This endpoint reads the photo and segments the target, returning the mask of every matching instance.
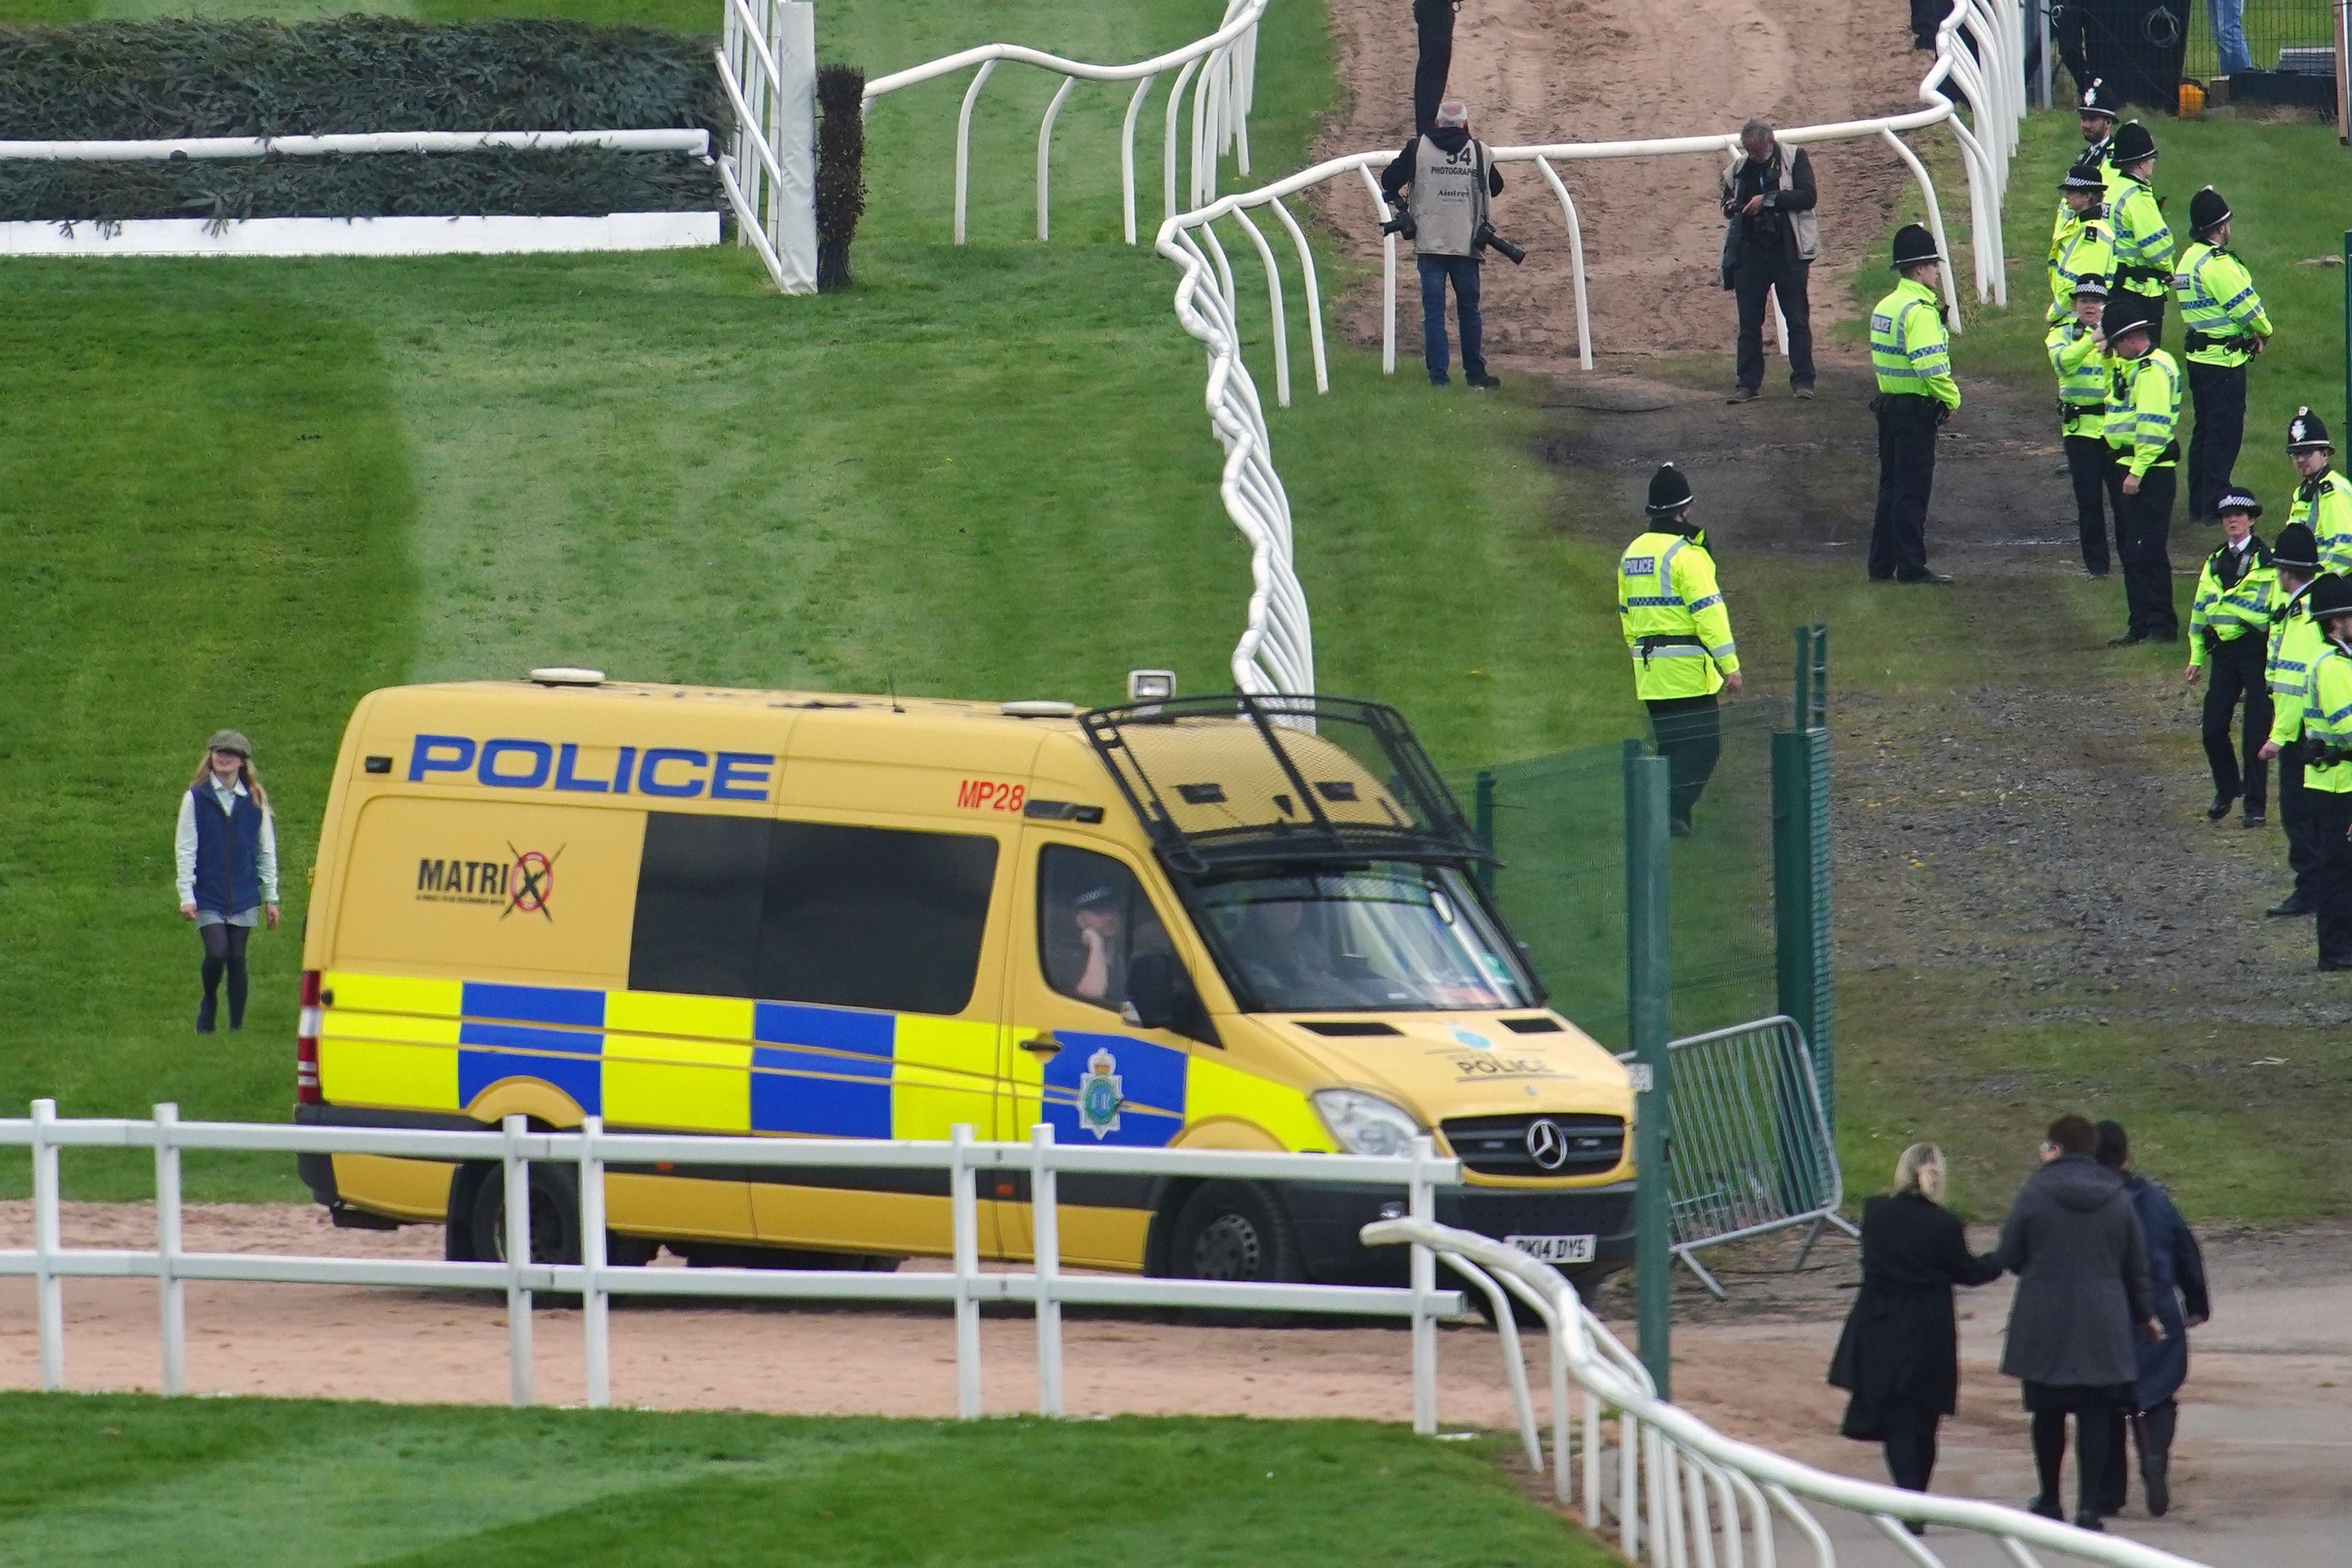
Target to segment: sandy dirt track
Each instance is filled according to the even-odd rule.
[[[2197,1335],[2179,1452],[2176,1512],[2159,1526],[2129,1517],[2120,1528],[2200,1554],[2249,1529],[2324,1531],[2352,1505],[2352,1232],[2337,1229],[2210,1237],[2217,1321]],[[682,1302],[615,1304],[613,1378],[616,1401],[651,1407],[937,1416],[953,1413],[955,1369],[945,1312]],[[490,1296],[321,1287],[190,1285],[190,1378],[197,1392],[493,1403],[508,1397],[504,1302]],[[1066,1331],[1069,1406],[1074,1412],[1221,1413],[1265,1416],[1344,1415],[1401,1421],[1409,1415],[1408,1342],[1401,1328],[1253,1329],[1075,1313]],[[1832,1240],[1797,1275],[1786,1242],[1767,1242],[1722,1259],[1734,1300],[1712,1304],[1684,1277],[1677,1309],[1677,1399],[1727,1432],[1832,1469],[1879,1479],[1877,1451],[1835,1436],[1842,1397],[1821,1381],[1857,1270],[1853,1246]],[[1997,1365],[2008,1291],[2002,1285],[1964,1296],[1962,1414],[1948,1426],[1938,1490],[2019,1501],[2032,1489],[2022,1412]],[[68,1282],[67,1375],[74,1389],[152,1390],[158,1381],[154,1287],[136,1280]],[[332,1230],[311,1207],[192,1207],[184,1229],[189,1250],[437,1257],[437,1227],[387,1234]],[[1441,1335],[1442,1407],[1447,1426],[1507,1426],[1511,1417],[1495,1334],[1472,1322]],[[998,1414],[1034,1408],[1034,1332],[1026,1315],[1003,1314],[983,1322],[986,1405]],[[560,1405],[582,1400],[579,1312],[543,1309],[535,1320],[539,1398]],[[36,1386],[37,1354],[31,1281],[0,1280],[0,1387]],[[64,1226],[68,1245],[152,1247],[152,1209],[141,1205],[68,1205]],[[0,1247],[29,1245],[29,1205],[0,1203]],[[1599,1302],[1613,1317],[1624,1296],[1614,1282]],[[2215,1549],[2210,1561],[2256,1561]]]
[[[1491,145],[1607,141],[1733,132],[1752,113],[1786,127],[1911,110],[1928,56],[1913,52],[1903,11],[1845,0],[1719,0],[1701,13],[1649,0],[1463,0],[1448,89],[1470,106],[1475,133]],[[1717,160],[1681,156],[1559,164],[1581,219],[1596,354],[1638,356],[1730,349],[1736,312],[1717,275],[1724,228],[1717,201]],[[1514,166],[1496,207],[1496,226],[1531,252],[1522,268],[1491,258],[1483,273],[1488,354],[1500,365],[1535,372],[1559,371],[1576,345],[1568,240],[1557,202],[1530,166]],[[1351,100],[1317,144],[1318,157],[1402,144],[1411,132],[1414,37],[1408,0],[1330,0],[1340,79]],[[1874,141],[1811,148],[1820,191],[1822,253],[1809,290],[1819,321],[1846,314],[1844,281],[1858,262],[1874,266],[1895,195],[1909,178],[1893,153]],[[1376,225],[1360,182],[1330,182],[1318,198],[1356,254],[1377,261]],[[1409,246],[1400,249],[1399,355],[1419,352],[1419,306]],[[1357,298],[1347,327],[1360,340],[1379,338],[1377,290]]]

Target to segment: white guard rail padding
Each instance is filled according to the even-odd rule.
[[[735,145],[717,162],[722,185],[738,218],[739,241],[754,247],[782,293],[808,294],[816,290],[816,243],[814,212],[814,5],[808,0],[724,0],[723,35],[716,63],[721,87],[737,118]]]
[[[1459,1162],[1436,1156],[1425,1136],[1402,1158],[1061,1145],[1041,1123],[1028,1143],[979,1142],[960,1124],[947,1142],[605,1133],[595,1117],[575,1132],[530,1132],[520,1115],[488,1131],[180,1122],[174,1105],[157,1105],[152,1120],[58,1120],[51,1100],[34,1101],[30,1119],[0,1120],[0,1144],[32,1151],[35,1247],[0,1252],[0,1274],[35,1279],[41,1387],[65,1388],[64,1279],[145,1278],[159,1281],[163,1391],[186,1391],[184,1283],[190,1279],[502,1290],[508,1294],[511,1400],[532,1402],[531,1298],[538,1290],[579,1295],[583,1308],[587,1404],[610,1404],[609,1301],[612,1295],[949,1302],[953,1305],[959,1415],[982,1414],[979,1311],[982,1301],[1031,1302],[1036,1316],[1041,1414],[1064,1414],[1061,1306],[1066,1303],[1407,1318],[1412,1324],[1412,1408],[1416,1431],[1436,1431],[1436,1322],[1465,1311],[1460,1293],[1435,1289],[1433,1255],[1416,1247],[1406,1289],[1067,1275],[1059,1272],[1056,1176],[1065,1172],[1265,1182],[1346,1182],[1402,1188],[1408,1215],[1433,1220],[1435,1188],[1461,1184]],[[687,1269],[614,1267],[606,1261],[604,1173],[609,1164],[655,1164],[936,1170],[949,1174],[952,1245],[950,1272],[897,1273],[722,1268]],[[187,1150],[369,1154],[498,1164],[505,1184],[504,1262],[474,1262],[189,1253],[182,1247],[181,1154]],[[156,1163],[157,1246],[152,1250],[67,1248],[62,1243],[58,1152],[65,1147],[152,1148]],[[978,1254],[977,1176],[982,1170],[1030,1174],[1034,1239],[1031,1272],[982,1272]],[[578,1262],[531,1263],[528,1165],[536,1161],[578,1167],[582,1257]]]
[[[709,132],[699,129],[647,130],[415,132],[267,137],[217,137],[131,141],[0,141],[0,159],[39,161],[126,162],[183,157],[194,160],[257,159],[270,156],[321,156],[373,153],[457,153],[488,149],[530,151],[584,148],[709,154]]]
[[[1535,1311],[1549,1335],[1553,1492],[1562,1504],[1579,1509],[1589,1530],[1616,1542],[1627,1561],[1675,1568],[1776,1564],[1775,1510],[1808,1545],[1818,1568],[1835,1568],[1835,1552],[1807,1501],[1853,1511],[1874,1523],[1898,1561],[1939,1568],[1943,1559],[1902,1527],[1908,1521],[1990,1537],[2018,1568],[2036,1568],[2035,1548],[2082,1562],[2127,1568],[2202,1568],[2190,1560],[2109,1534],[2091,1532],[2000,1504],[1920,1493],[1835,1475],[1724,1436],[1682,1408],[1659,1398],[1642,1363],[1581,1302],[1567,1281],[1549,1266],[1482,1236],[1416,1219],[1377,1221],[1361,1232],[1368,1245],[1402,1244],[1429,1249],[1498,1302],[1506,1289]],[[1539,1436],[1515,1333],[1505,1333],[1503,1346],[1525,1451],[1540,1472]],[[1616,1425],[1614,1484],[1603,1479],[1603,1424]],[[1570,1416],[1570,1387],[1577,1394],[1577,1421]]]
[[[1207,350],[1209,419],[1226,456],[1220,489],[1228,513],[1251,547],[1253,583],[1244,631],[1231,658],[1236,686],[1251,692],[1311,694],[1315,678],[1310,620],[1292,558],[1293,518],[1273,459],[1259,392],[1243,360],[1239,296],[1233,267],[1215,226],[1230,218],[1256,254],[1266,276],[1277,403],[1289,405],[1291,376],[1281,273],[1275,250],[1251,213],[1269,210],[1290,238],[1299,265],[1317,391],[1329,389],[1322,309],[1311,247],[1283,198],[1352,172],[1364,186],[1376,223],[1391,216],[1374,174],[1395,158],[1391,149],[1338,157],[1253,191],[1234,194],[1163,220],[1155,247],[1182,269],[1173,300],[1180,324]],[[1969,181],[1972,256],[1979,299],[2007,303],[2000,213],[2023,112],[2024,9],[2016,0],[1960,0],[1941,26],[1934,62],[1917,90],[1928,107],[1909,114],[1791,129],[1779,134],[1790,144],[1878,138],[1899,155],[1917,182],[1939,252],[1950,257],[1940,207],[1927,171],[1899,133],[1945,123],[1959,143]],[[1683,155],[1731,156],[1738,138],[1732,132],[1644,141],[1492,148],[1496,163],[1532,163],[1559,203],[1569,247],[1581,369],[1593,368],[1580,225],[1574,201],[1555,164],[1601,159]],[[1382,237],[1382,369],[1391,374],[1396,364],[1397,239]],[[1962,121],[1944,87],[1957,83],[1974,108],[1976,130]],[[1942,286],[1958,331],[1957,282],[1948,260]],[[1195,199],[1202,199],[1196,161]]]
[[[1065,79],[1042,116],[1036,151],[1036,233],[1040,241],[1048,238],[1050,150],[1054,124],[1077,80],[1136,83],[1122,125],[1121,170],[1125,240],[1138,243],[1135,142],[1139,115],[1157,79],[1171,68],[1179,70],[1165,105],[1163,142],[1163,219],[1178,215],[1179,126],[1188,85],[1192,92],[1188,143],[1190,176],[1188,204],[1197,207],[1214,197],[1221,158],[1231,154],[1240,174],[1250,174],[1248,120],[1253,100],[1257,26],[1269,0],[1229,0],[1218,30],[1177,49],[1130,65],[1101,67],[1013,44],[983,45],[873,79],[865,88],[865,102],[969,68],[977,68],[961,101],[956,134],[952,234],[959,246],[966,240],[971,118],[980,92],[1000,60],[1035,66]]]

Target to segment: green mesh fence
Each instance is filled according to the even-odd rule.
[[[1449,781],[1505,864],[1493,872],[1492,892],[1550,993],[1552,1005],[1613,1051],[1627,1046],[1623,760],[1622,746],[1611,744],[1454,773]],[[1671,841],[1672,1032],[1678,1037],[1767,1016],[1777,1011],[1773,887],[1771,732],[1789,724],[1784,703],[1757,700],[1723,706],[1721,755],[1693,814],[1694,835]]]
[[[2253,68],[2271,72],[2283,68],[2282,51],[2300,48],[2334,50],[2334,10],[2330,0],[2244,0],[2242,27]],[[2208,0],[2191,0],[2184,27],[2186,47],[2183,75],[2201,80],[2218,74],[2216,44],[2212,33]],[[2283,61],[2287,69],[2300,63],[2291,55]]]

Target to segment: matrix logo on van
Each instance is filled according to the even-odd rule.
[[[516,913],[537,914],[552,922],[550,902],[553,889],[555,863],[562,852],[562,846],[551,855],[539,850],[520,851],[509,842],[508,860],[419,858],[415,897],[419,901],[481,906],[502,906],[500,920]]]
[[[766,802],[776,754],[620,745],[583,773],[580,744],[517,738],[474,739],[470,737],[419,733],[415,737],[406,781],[450,783],[465,779],[490,788],[623,795],[635,794],[662,798]]]

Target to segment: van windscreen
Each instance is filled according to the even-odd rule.
[[[1293,1012],[1496,1009],[1535,1006],[1539,994],[1457,868],[1401,862],[1375,862],[1350,866],[1296,865],[1198,881],[1189,889],[1196,914],[1234,990],[1252,1011]]]
[[[630,989],[732,996],[944,1016],[960,1014],[971,1001],[979,963],[999,846],[992,837],[656,812],[648,816],[631,949]]]

